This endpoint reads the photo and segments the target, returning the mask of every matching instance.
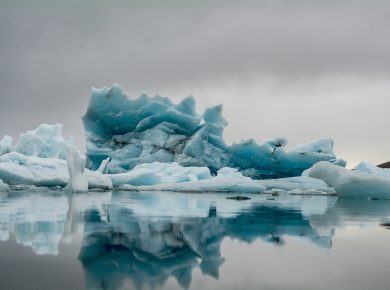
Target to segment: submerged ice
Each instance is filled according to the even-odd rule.
[[[83,119],[87,140],[87,155],[91,168],[97,168],[103,159],[110,157],[111,161],[108,169],[110,173],[123,173],[129,171],[139,164],[155,162],[176,162],[183,166],[208,167],[214,175],[222,167],[237,168],[243,175],[258,179],[297,176],[317,162],[323,160],[334,162],[345,166],[344,160],[337,160],[333,150],[333,141],[329,139],[323,139],[299,146],[289,152],[283,148],[287,143],[287,139],[281,138],[267,140],[261,145],[251,139],[228,146],[223,139],[223,132],[228,123],[222,115],[222,105],[207,108],[203,114],[199,114],[196,110],[194,97],[189,96],[176,105],[167,97],[141,95],[138,99],[130,100],[122,91],[119,85],[114,84],[111,88],[93,89],[88,109]]]

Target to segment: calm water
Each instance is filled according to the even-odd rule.
[[[390,222],[390,201],[373,201],[324,197],[251,195],[251,200],[239,201],[227,199],[228,194],[195,194],[119,192],[66,196],[59,192],[19,192],[0,194],[0,289],[222,289],[365,289],[390,289],[390,231],[385,224]]]

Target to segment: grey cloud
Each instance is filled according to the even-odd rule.
[[[0,14],[0,136],[6,133],[14,135],[44,122],[60,122],[65,124],[66,134],[75,133],[79,141],[83,139],[80,119],[87,105],[90,87],[108,85],[114,82],[122,83],[129,95],[134,96],[142,92],[168,94],[176,98],[192,93],[199,99],[201,106],[212,105],[220,101],[224,103],[231,125],[236,119],[230,108],[238,102],[249,103],[242,109],[249,108],[254,98],[256,106],[269,107],[275,105],[277,97],[301,101],[307,98],[317,98],[326,102],[328,97],[319,92],[310,95],[305,91],[312,83],[321,85],[318,79],[342,80],[346,77],[355,77],[360,80],[353,86],[373,87],[378,79],[385,81],[390,77],[390,39],[388,35],[390,3],[386,1],[186,1],[166,1],[114,1],[109,4],[104,1],[58,1],[54,4],[44,1],[1,2]],[[233,84],[244,90],[266,88],[261,92],[252,91],[245,95],[230,96],[229,87]],[[252,120],[264,120],[253,112],[236,125],[243,127]],[[375,98],[379,105],[387,103],[388,86]],[[232,139],[243,138],[239,129],[232,132],[227,130]],[[370,100],[369,96],[360,96],[362,111]],[[313,135],[297,131],[297,137],[305,141]],[[288,107],[281,111],[289,117]],[[353,98],[344,95],[336,97],[343,99]],[[218,91],[218,96],[205,94]],[[334,135],[341,135],[336,128]],[[320,86],[319,91],[329,89]]]

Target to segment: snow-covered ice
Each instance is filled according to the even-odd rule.
[[[324,161],[316,164],[312,167],[308,173],[309,177],[317,178],[323,180],[328,185],[334,188],[339,196],[344,197],[376,198],[383,199],[390,199],[390,178],[375,174],[346,169],[346,168],[329,163],[329,162]]]
[[[242,174],[255,178],[273,178],[297,176],[318,161],[327,160],[340,164],[345,162],[337,159],[333,151],[333,141],[329,139],[322,139],[299,146],[288,152],[284,148],[288,141],[283,138],[278,138],[267,140],[262,144],[258,144],[252,139],[228,146],[223,139],[223,132],[228,123],[222,115],[222,105],[209,108],[202,114],[196,112],[195,99],[191,96],[176,104],[166,97],[141,95],[138,99],[132,100],[122,93],[122,88],[115,83],[111,88],[93,89],[89,105],[83,120],[87,138],[87,155],[91,168],[98,168],[102,160],[108,157],[112,160],[109,165],[109,173],[124,173],[132,169],[139,164],[155,162],[177,162],[181,165],[188,166],[208,167],[214,175],[222,167],[238,168]]]

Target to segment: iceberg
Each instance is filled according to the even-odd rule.
[[[9,185],[14,186],[19,186],[24,185],[28,186],[49,187],[65,187],[69,180],[69,175],[67,165],[65,160],[54,158],[43,158],[35,156],[29,156],[16,152],[11,152],[0,156],[0,178]],[[104,175],[99,172],[85,169],[85,174],[88,181],[89,188],[99,188],[107,190],[112,188],[111,180],[105,175]]]
[[[355,166],[354,170],[360,172],[369,173],[377,175],[377,176],[386,177],[390,179],[390,169],[388,168],[381,168],[374,165],[370,163],[366,162],[360,162],[359,164]]]
[[[155,175],[147,174],[144,176],[138,175],[139,167],[138,166],[127,174],[122,174],[125,175],[131,176],[132,172],[135,171],[135,178],[128,178],[126,184],[119,186],[120,189],[150,191],[164,191],[187,192],[229,192],[252,193],[262,193],[267,189],[257,181],[242,175],[237,169],[225,167],[219,170],[218,171],[216,176],[212,176],[208,168],[206,167],[180,167],[177,163],[173,163],[174,167],[181,168],[182,171],[187,170],[191,172],[173,177],[169,174],[166,176],[162,175],[157,172]],[[121,176],[121,174],[116,174],[108,176],[113,179],[113,184],[120,185],[116,179],[118,175]],[[172,167],[172,164],[158,164],[166,168]],[[151,167],[146,164],[142,164],[144,168]],[[150,163],[153,165],[157,163]]]
[[[81,162],[80,158],[85,158],[73,144],[73,137],[67,141],[63,138],[62,133],[63,126],[59,124],[52,125],[42,124],[35,129],[21,134],[17,144],[13,146],[11,137],[6,135],[0,142],[0,178],[4,182],[12,187],[30,186],[47,187],[65,187],[68,183],[70,175],[69,176],[67,161],[74,175],[76,166],[79,173],[85,170],[85,176],[87,179],[89,188],[97,188],[107,190],[112,189],[112,181],[104,174],[107,170],[107,166],[108,160],[103,161],[100,169],[96,171],[85,169],[85,164],[75,164]]]
[[[319,179],[313,178],[306,176],[299,176],[297,177],[293,177],[276,179],[258,180],[262,185],[266,187],[267,192],[285,192],[296,195],[335,195],[336,193],[333,187],[328,186],[324,181]]]
[[[179,183],[191,181],[195,181],[212,178],[210,171],[207,167],[183,167],[176,163],[166,163],[154,162],[152,163],[147,163],[138,165],[132,170],[126,173],[108,174],[108,176],[112,181],[114,187],[118,188],[126,184],[135,186],[152,185],[163,183]]]
[[[66,185],[68,177],[66,162],[64,160],[52,158],[43,158],[35,156],[29,156],[16,152],[11,152],[0,156],[0,178],[9,185],[19,186],[17,185],[30,185],[51,187],[62,186],[62,187]]]
[[[331,187],[321,180],[304,176],[277,179],[255,180],[245,176],[235,168],[226,167],[217,171],[217,175],[213,176],[208,167],[184,167],[175,162],[171,163],[164,163],[154,162],[137,165],[134,169],[126,173],[110,174],[107,175],[112,181],[114,188],[119,188],[125,190],[150,191],[198,192],[225,192],[248,193],[262,193],[266,191],[274,193],[288,192],[293,194],[312,195],[335,194],[335,190]]]
[[[42,124],[34,130],[28,131],[26,133],[22,133],[19,137],[18,142],[13,149],[12,144],[12,138],[11,141],[8,137],[8,152],[4,152],[3,154],[13,151],[29,156],[36,156],[44,158],[51,158],[66,159],[66,145],[73,145],[73,140],[72,136],[67,142],[62,135],[63,124],[48,125],[50,124]],[[0,148],[2,147],[0,144]],[[3,137],[6,138],[7,136]]]
[[[361,172],[353,170],[349,170],[343,167],[323,161],[314,165],[310,170],[308,174],[309,177],[317,178],[323,180],[328,185],[334,188],[340,197],[356,197],[365,198],[386,199],[390,199],[390,178],[375,174],[365,172]]]
[[[28,186],[47,187],[58,187],[62,188],[75,181],[77,185],[67,186],[70,191],[80,191],[85,192],[85,181],[79,181],[84,179],[84,174],[90,188],[107,190],[118,188],[125,190],[148,191],[202,192],[231,192],[244,193],[287,192],[294,194],[334,194],[334,189],[320,180],[304,176],[277,179],[255,180],[245,176],[235,168],[224,167],[218,170],[216,176],[212,175],[208,167],[184,167],[175,162],[169,163],[152,162],[138,165],[133,169],[125,173],[109,174],[102,174],[108,169],[109,159],[103,160],[97,171],[86,169],[82,175],[83,166],[78,163],[77,174],[73,171],[77,162],[81,162],[83,157],[74,146],[68,145],[71,151],[67,161],[55,158],[45,158],[34,156],[29,156],[16,152],[11,152],[0,156],[0,178],[6,183],[14,187]],[[81,191],[78,186],[77,182],[83,183]]]
[[[333,141],[329,139],[323,139],[298,146],[290,151],[284,150],[288,140],[281,138],[267,140],[261,145],[251,139],[235,144],[227,145],[223,139],[223,132],[228,123],[222,115],[223,106],[219,105],[206,109],[202,115],[196,111],[195,99],[191,96],[184,98],[180,103],[174,104],[169,98],[158,96],[150,97],[144,94],[136,99],[129,99],[123,92],[119,85],[114,84],[111,88],[93,89],[87,111],[83,117],[83,122],[86,133],[88,166],[91,169],[97,169],[103,160],[109,157],[111,161],[108,166],[108,172],[112,174],[125,173],[134,168],[139,164],[157,162],[167,163],[176,162],[181,166],[190,167],[208,167],[214,176],[219,169],[226,167],[237,168],[243,175],[258,179],[298,176],[317,162],[325,160],[341,165],[346,161],[337,159],[333,151]]]

